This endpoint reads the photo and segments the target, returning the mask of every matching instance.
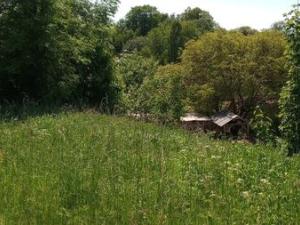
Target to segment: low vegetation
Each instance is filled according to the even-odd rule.
[[[104,116],[90,112],[88,113],[65,113],[28,118],[20,121],[16,119],[0,123],[0,225],[20,224],[42,225],[53,224],[177,224],[269,224],[294,225],[300,222],[300,181],[299,177],[300,165],[299,157],[287,158],[283,152],[272,147],[222,141],[214,141],[204,136],[191,135],[181,130],[141,123],[118,117]]]

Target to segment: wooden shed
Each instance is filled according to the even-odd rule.
[[[247,135],[248,133],[248,125],[246,121],[244,119],[237,115],[231,112],[220,112],[211,117],[213,121],[218,127],[217,132],[233,136],[237,136],[241,134],[243,135]]]
[[[203,116],[196,113],[189,113],[182,117],[181,116],[181,121],[183,128],[192,131],[202,131],[207,132],[209,131],[216,132],[216,134],[223,134],[231,136],[237,136],[241,134],[248,135],[248,126],[246,121],[239,116],[233,113],[229,112],[219,112],[211,117]]]
[[[206,132],[214,129],[216,126],[212,120],[212,118],[206,116],[202,116],[196,113],[189,113],[182,117],[181,116],[181,121],[183,128],[192,131],[202,131]]]

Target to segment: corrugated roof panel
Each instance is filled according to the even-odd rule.
[[[229,112],[222,112],[218,113],[211,118],[206,116],[200,116],[199,114],[193,113],[189,113],[187,114],[183,117],[181,117],[181,121],[184,122],[201,122],[212,121],[217,125],[221,127],[222,127],[227,124],[236,119],[241,119],[239,116],[233,113]]]

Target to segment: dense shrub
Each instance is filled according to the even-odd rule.
[[[275,142],[275,137],[276,139],[275,133],[273,127],[273,123],[272,119],[265,114],[259,106],[257,106],[253,114],[251,122],[250,120],[250,125],[258,142],[270,144],[274,144]]]
[[[289,80],[286,85],[283,89],[281,95],[280,107],[281,111],[280,116],[282,121],[281,126],[281,130],[284,137],[287,142],[289,155],[300,152],[300,41],[299,37],[300,33],[300,12],[298,8],[296,8],[286,17],[286,23],[285,32],[287,36],[289,43],[288,51],[289,55],[290,67]]]
[[[182,116],[184,109],[183,98],[184,100],[184,91],[182,81],[182,67],[179,65],[166,65],[168,66],[159,67],[157,71],[154,76],[146,79],[141,88],[138,100],[140,104],[140,108],[146,110],[144,113],[149,113],[153,115],[161,121],[166,122],[174,121],[179,120],[180,116]]]
[[[119,106],[125,111],[130,112],[135,112],[140,111],[141,106],[138,102],[139,96],[141,94],[140,89],[145,79],[153,76],[156,71],[157,67],[157,62],[150,58],[148,59],[143,57],[137,54],[126,54],[117,60],[117,77],[119,86],[121,90]]]

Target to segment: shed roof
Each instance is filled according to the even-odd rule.
[[[230,112],[222,112],[215,114],[212,118],[213,122],[217,125],[221,127],[222,127],[232,121],[238,119],[243,120],[242,118],[235,114]]]
[[[181,121],[184,122],[197,122],[195,121],[199,122],[212,121],[212,119],[206,116],[202,116],[196,113],[188,113],[183,117],[181,117]]]
[[[188,113],[183,117],[181,117],[181,121],[184,122],[207,122],[211,121],[215,124],[220,127],[222,127],[231,122],[238,119],[240,120],[244,120],[242,118],[235,114],[231,112],[229,112],[223,111],[225,112],[220,112],[211,117],[211,118],[206,116],[202,116],[196,113]]]

